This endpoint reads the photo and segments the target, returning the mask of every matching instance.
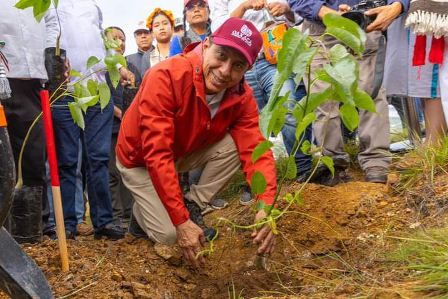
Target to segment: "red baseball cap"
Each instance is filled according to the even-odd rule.
[[[257,58],[262,46],[262,38],[260,33],[257,29],[251,22],[238,18],[233,17],[228,19],[212,34],[213,42],[218,45],[230,47],[240,52],[246,58],[250,65],[253,65]]]
[[[194,0],[184,0],[184,6],[186,6],[192,1]],[[208,4],[208,1],[206,0],[201,0],[204,2]]]

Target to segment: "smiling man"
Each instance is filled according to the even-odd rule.
[[[241,165],[248,181],[257,170],[264,174],[268,184],[265,193],[258,197],[268,205],[272,203],[276,193],[276,177],[274,160],[271,151],[267,152],[254,164],[251,160],[251,155],[255,147],[264,140],[259,130],[257,106],[251,90],[244,81],[244,73],[254,64],[262,44],[261,35],[251,23],[237,18],[229,18],[212,36],[201,43],[189,45],[183,55],[176,56],[160,63],[146,74],[141,88],[122,121],[117,147],[117,165],[125,184],[131,191],[135,200],[130,230],[133,235],[146,235],[152,240],[165,244],[178,244],[183,251],[184,256],[191,265],[196,266],[203,263],[202,258],[195,258],[207,239],[213,238],[216,232],[204,225],[200,208],[208,203],[226,184]],[[258,254],[269,254],[273,251],[274,238],[269,226],[265,226],[252,234],[254,243],[259,244]],[[191,187],[189,193],[183,194],[179,185],[178,173],[204,166],[199,182]],[[256,214],[255,221],[266,216],[263,210]]]

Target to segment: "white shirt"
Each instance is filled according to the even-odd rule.
[[[35,19],[33,15],[32,9],[21,10],[14,7],[17,2],[16,0],[1,0],[0,19],[0,40],[5,41],[6,45],[1,50],[8,60],[10,71],[6,73],[8,78],[27,79],[47,79],[47,74],[44,62],[45,32],[45,26],[44,22],[38,23]]]
[[[59,2],[57,11],[61,25],[61,48],[66,50],[67,56],[70,62],[71,68],[79,72],[84,75],[105,67],[103,62],[92,67],[91,71],[86,69],[86,64],[89,57],[94,56],[101,60],[106,56],[106,51],[102,37],[102,12],[94,0],[64,0]],[[58,21],[55,9],[51,7],[45,18],[47,22],[47,39],[46,41],[47,47],[55,47],[57,36],[60,30],[58,25]],[[105,83],[105,71],[88,78]]]
[[[230,14],[245,0],[215,0],[210,3],[211,9],[212,31],[214,31],[226,21],[230,16]],[[242,18],[253,23],[255,27],[259,30],[263,29],[264,25],[268,19],[268,15],[265,9],[257,11],[253,10],[247,10]],[[274,19],[277,21],[286,22],[290,23],[285,16],[282,16]],[[279,2],[283,3],[288,4],[286,0],[268,0],[267,3]],[[296,15],[296,20],[298,17]]]

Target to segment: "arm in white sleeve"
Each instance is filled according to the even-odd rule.
[[[218,28],[230,17],[229,6],[229,1],[227,0],[215,0],[213,6],[211,13],[211,19],[213,20],[211,25],[212,29],[212,33],[213,32]]]

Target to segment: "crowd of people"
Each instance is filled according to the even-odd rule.
[[[137,22],[133,37],[127,37],[120,27],[102,28],[102,13],[94,0],[61,0],[57,9],[51,7],[41,23],[36,22],[30,10],[22,11],[14,7],[15,0],[4,0],[0,14],[0,40],[5,42],[1,50],[7,60],[7,77],[13,94],[3,102],[8,120],[8,129],[16,163],[28,128],[41,111],[39,91],[48,79],[48,52],[58,41],[64,51],[63,61],[67,72],[72,69],[84,74],[93,73],[94,81],[107,83],[111,92],[111,101],[102,110],[99,104],[88,108],[84,115],[85,128],[81,129],[73,120],[69,105],[76,100],[71,96],[62,96],[52,106],[66,235],[71,240],[79,234],[114,240],[122,239],[127,231],[135,237],[144,237],[163,244],[178,244],[190,264],[197,265],[204,261],[195,257],[205,242],[216,237],[216,231],[204,223],[203,214],[226,207],[227,203],[216,196],[242,166],[248,182],[256,171],[263,173],[268,183],[265,192],[255,198],[244,185],[240,203],[248,206],[257,199],[272,204],[277,189],[274,157],[269,150],[253,164],[251,156],[254,149],[263,139],[258,124],[260,111],[265,107],[272,91],[277,70],[276,61],[264,51],[262,34],[278,26],[284,28],[296,27],[316,37],[326,31],[321,19],[328,13],[342,14],[361,1],[309,0],[183,0],[183,15],[176,18],[170,10],[155,7],[145,21]],[[441,36],[430,37],[424,46],[430,54],[417,64],[414,49],[422,36],[413,34],[405,25],[410,0],[387,0],[382,6],[369,10],[366,15],[377,17],[365,29],[367,33],[366,49],[359,61],[359,86],[373,97],[376,113],[359,109],[360,124],[355,134],[359,142],[358,160],[367,182],[386,184],[391,161],[390,144],[389,103],[395,104],[398,97],[422,100],[427,142],[435,143],[445,135],[446,123],[440,95],[444,87],[439,85],[440,60],[435,60],[435,43]],[[56,235],[42,127],[40,123],[31,133],[23,158],[24,187],[15,196],[7,227],[17,242],[38,243],[44,234],[54,239]],[[310,182],[332,186],[352,180],[347,171],[350,160],[344,148],[346,131],[339,116],[339,101],[328,101],[317,109],[315,122],[305,130],[304,139],[322,148],[323,154],[334,159],[335,175],[325,167],[318,167]],[[116,88],[101,62],[88,70],[85,63],[91,55],[103,59],[107,54],[103,41],[104,36],[117,42],[116,52],[124,55],[128,43],[136,41],[138,52],[126,56],[127,66],[117,65],[122,82]],[[281,132],[287,153],[292,153],[297,125],[290,108],[307,94],[307,81],[297,83],[292,76],[284,85],[279,95],[289,94],[285,124]],[[260,254],[270,254],[274,247],[274,236],[269,226],[264,226],[252,234]],[[295,154],[298,182],[304,182],[312,173],[312,157],[298,150]],[[310,68],[315,71],[327,60],[323,53],[317,53]],[[325,91],[327,85],[312,74],[313,92]],[[341,42],[327,37],[322,42],[328,48]],[[267,216],[262,209],[256,214],[255,221]],[[67,75],[68,83],[76,80]],[[90,220],[85,219],[88,207]]]

